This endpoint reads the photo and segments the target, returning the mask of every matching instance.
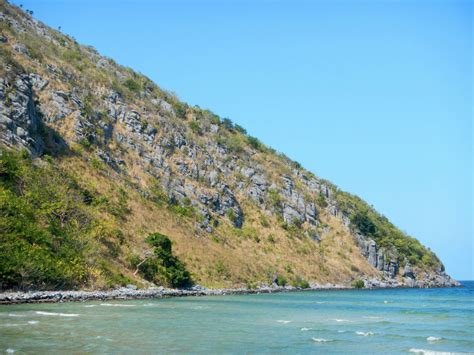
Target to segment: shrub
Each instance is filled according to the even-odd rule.
[[[192,206],[182,206],[178,204],[170,204],[169,206],[169,210],[170,210],[174,213],[179,215],[183,217],[191,217],[195,215],[195,208]]]
[[[322,208],[326,208],[328,205],[326,199],[322,193],[319,193],[317,198],[316,201],[317,205]]]
[[[286,278],[281,275],[278,275],[276,280],[276,284],[279,286],[283,286],[282,287],[286,286],[287,282]]]
[[[242,140],[239,136],[235,135],[231,135],[225,142],[226,145],[228,149],[232,152],[236,154],[242,153],[244,150],[244,148]]]
[[[240,133],[246,135],[244,134],[248,134],[247,133],[246,129],[241,126],[237,124],[235,124],[234,127],[235,130]]]
[[[152,233],[146,238],[146,242],[153,248],[153,256],[142,262],[137,263],[137,259],[133,260],[132,264],[138,265],[138,269],[144,278],[149,281],[171,287],[184,287],[188,286],[192,283],[190,275],[181,261],[177,257],[172,254],[172,242],[168,237],[160,233]]]
[[[234,129],[234,125],[232,121],[228,118],[223,118],[222,121],[222,126],[227,129],[229,130],[233,130]]]
[[[298,276],[292,281],[291,285],[294,287],[304,289],[310,288],[310,286],[308,282],[302,278]]]
[[[196,121],[191,121],[189,124],[189,126],[193,132],[200,135],[202,134],[202,130],[198,122]]]
[[[263,145],[262,144],[257,138],[251,136],[247,136],[247,140],[250,146],[253,148],[257,150],[261,150]]]
[[[356,280],[352,283],[352,287],[356,288],[357,289],[361,289],[365,287],[364,281],[359,279],[360,280]]]
[[[356,213],[351,216],[351,223],[364,235],[369,236],[375,234],[376,230],[376,226],[375,225],[366,212],[357,211]]]
[[[128,78],[123,84],[126,88],[132,92],[137,93],[141,90],[141,86],[138,82],[131,78]]]
[[[233,209],[228,209],[226,212],[226,214],[229,219],[232,223],[236,223],[235,222],[237,218],[237,217]]]

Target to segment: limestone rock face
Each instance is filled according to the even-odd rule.
[[[39,155],[42,153],[44,144],[41,134],[41,123],[40,115],[34,103],[32,84],[28,75],[20,75],[13,78],[0,78],[0,141],[4,144],[11,147],[15,146],[26,149],[33,155]]]
[[[415,279],[416,278],[411,266],[409,262],[407,262],[404,268],[403,275],[405,277],[407,277],[411,279]]]

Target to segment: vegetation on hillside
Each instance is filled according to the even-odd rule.
[[[391,223],[387,218],[376,211],[365,202],[358,197],[338,190],[336,193],[336,198],[342,213],[350,216],[351,228],[356,229],[364,235],[369,237],[376,241],[379,248],[383,248],[399,260],[403,264],[407,261],[414,265],[429,267],[441,267],[442,265],[440,261],[434,253],[426,248],[417,240],[407,235]]]
[[[101,278],[105,281],[105,286],[124,285],[132,280],[114,270],[107,260],[115,258],[121,253],[121,249],[125,242],[124,234],[117,226],[129,213],[126,201],[126,192],[120,188],[117,192],[118,199],[113,201],[104,196],[80,187],[73,177],[55,166],[51,158],[33,161],[25,150],[19,153],[2,149],[0,153],[0,289],[70,289],[85,287]],[[183,263],[172,253],[171,242],[169,238],[159,233],[152,233],[145,240],[153,249],[153,257],[148,257],[139,267],[139,271],[145,279],[160,285],[175,287],[184,287],[191,284],[191,278]],[[135,268],[139,262],[139,256],[134,256],[129,268]],[[182,208],[177,210],[178,215],[183,215]],[[168,205],[176,209],[175,205]]]
[[[17,31],[6,21],[0,22],[0,33],[9,39],[0,49],[0,72],[9,82],[8,90],[16,90],[11,83],[21,74],[35,73],[48,81],[46,89],[33,92],[39,116],[44,108],[55,107],[50,98],[60,91],[70,103],[77,99],[76,111],[55,121],[44,115],[44,129],[45,155],[33,160],[27,154],[2,151],[0,159],[0,288],[47,289],[90,287],[110,287],[132,283],[145,286],[147,282],[176,287],[188,286],[193,281],[210,286],[228,287],[273,282],[273,275],[278,274],[277,284],[306,288],[310,282],[347,282],[376,273],[360,253],[352,237],[330,210],[335,202],[340,212],[350,220],[350,226],[372,239],[392,257],[426,269],[442,265],[433,253],[402,232],[358,197],[342,192],[329,182],[317,178],[298,163],[266,146],[229,118],[222,118],[208,110],[181,102],[176,95],[160,88],[144,76],[99,55],[92,47],[79,45],[73,38],[49,28],[47,32],[54,40],[47,40],[33,30]],[[295,186],[291,188],[305,203],[314,203],[318,211],[314,224],[282,217],[289,202],[281,180],[283,175],[290,177]],[[225,184],[242,208],[244,224],[235,228],[239,216],[232,207],[215,212],[224,203],[213,199],[221,193],[215,186]],[[178,199],[164,182],[183,181],[183,189],[200,191],[203,197],[212,199],[206,207],[189,197]],[[244,193],[253,183],[244,170],[254,170],[265,183],[258,203]],[[0,10],[21,22],[23,12],[0,1]],[[332,197],[304,184],[304,177],[329,187]],[[134,112],[138,117],[130,128],[122,121],[125,114]],[[156,130],[146,145],[135,136],[144,136],[149,129]],[[110,110],[113,95],[119,96],[120,109]],[[18,43],[24,45],[28,54],[23,55],[12,47]],[[216,171],[215,181],[210,181],[207,169]],[[203,210],[209,214],[205,229]],[[75,133],[82,124],[82,136]]]
[[[185,287],[191,284],[191,277],[184,265],[177,257],[172,254],[172,241],[166,236],[158,232],[150,234],[146,239],[146,241],[153,249],[153,256],[149,256],[141,262],[139,257],[135,257],[132,262],[137,268],[145,279],[154,283],[171,287]]]

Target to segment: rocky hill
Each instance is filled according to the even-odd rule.
[[[145,237],[154,232],[171,238],[173,259],[188,270],[193,282],[212,287],[255,287],[261,284],[291,284],[296,286],[331,283],[349,284],[362,279],[367,285],[396,286],[449,286],[455,284],[433,252],[402,232],[360,198],[342,191],[246,133],[245,129],[207,110],[181,102],[175,95],[160,88],[146,77],[99,54],[93,47],[79,45],[74,39],[48,27],[20,9],[0,0],[0,171],[0,288],[5,289],[105,288],[132,283],[143,287],[169,278],[149,278],[147,273],[164,271],[140,266],[152,256],[152,245]]]

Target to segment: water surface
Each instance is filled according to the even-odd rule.
[[[465,288],[447,289],[415,289],[344,291],[320,291],[233,296],[191,297],[185,298],[75,303],[0,306],[0,351],[22,353],[151,353],[192,353],[349,353],[414,353],[419,350],[441,352],[474,352],[474,282],[465,282]]]

